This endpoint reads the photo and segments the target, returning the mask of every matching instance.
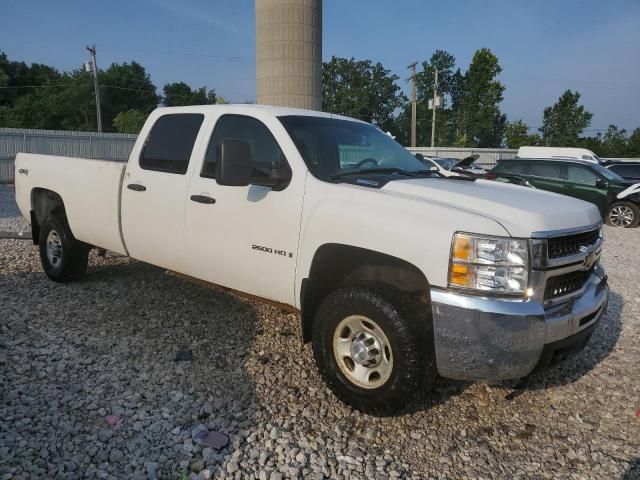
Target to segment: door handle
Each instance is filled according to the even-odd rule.
[[[128,183],[127,188],[134,191],[146,191],[146,187],[143,185],[133,183],[135,184],[129,184]]]
[[[204,195],[193,195],[189,198],[193,201],[198,203],[209,204],[215,204],[216,200],[214,198]]]

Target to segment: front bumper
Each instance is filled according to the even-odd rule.
[[[516,300],[480,297],[435,288],[431,289],[436,359],[439,373],[444,377],[467,380],[503,380],[523,377],[549,364],[556,356],[580,350],[587,342],[599,319],[606,310],[608,294],[605,270],[597,265],[580,294],[562,303],[546,307],[542,302],[531,300]]]

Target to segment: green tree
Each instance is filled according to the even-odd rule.
[[[603,136],[602,141],[603,150],[601,155],[605,157],[624,157],[627,152],[628,141],[626,129],[620,129],[615,125],[609,125],[607,130]]]
[[[105,70],[100,72],[98,77],[100,85],[103,128],[107,131],[114,131],[113,121],[118,113],[133,109],[148,114],[158,106],[160,99],[156,92],[156,88],[145,68],[134,60],[132,63],[113,64]]]
[[[522,120],[517,120],[513,122],[507,122],[505,129],[505,143],[508,148],[516,149],[522,146],[531,146],[540,145],[542,140],[539,135],[533,134],[528,134],[529,128],[527,124]]]
[[[579,136],[582,131],[590,125],[593,114],[585,110],[584,106],[578,104],[580,97],[580,93],[576,91],[566,90],[554,105],[544,109],[543,124],[540,130],[545,144],[551,146],[572,147],[577,145],[579,141]]]
[[[627,144],[626,156],[630,157],[639,158],[640,156],[640,128],[636,128],[631,134],[628,139]]]
[[[353,58],[349,59],[345,58],[332,57],[330,61],[323,63],[323,96],[322,103],[323,111],[342,114],[350,116],[373,123],[385,130],[393,128],[393,112],[405,102],[406,98],[396,83],[399,77],[391,73],[379,63],[374,63],[369,60],[357,61]]]
[[[454,108],[462,79],[459,69],[454,72],[455,62],[455,57],[444,50],[436,50],[428,61],[422,61],[422,70],[416,74],[416,87],[418,101],[416,107],[416,143],[421,146],[430,145],[432,117],[432,111],[428,107],[429,100],[433,98],[433,90],[436,67],[438,70],[438,93],[443,99],[443,105],[437,109],[435,142],[436,146],[449,146],[455,143],[456,131]],[[396,118],[394,129],[390,129],[399,142],[407,146],[410,142],[411,116],[411,102],[406,102]]]
[[[194,90],[192,90],[190,86],[183,82],[176,82],[174,83],[166,84],[163,89],[164,94],[163,103],[167,106],[205,105],[216,104],[216,95],[214,90],[207,91],[206,87],[202,87]]]
[[[506,115],[502,114],[499,107],[505,87],[496,77],[500,74],[501,70],[497,57],[487,48],[482,48],[475,53],[469,68],[464,77],[460,91],[456,93],[458,103],[456,111],[457,115],[458,135],[465,146],[491,147],[499,147],[502,143],[506,122]]]
[[[125,112],[120,112],[114,119],[113,124],[116,130],[121,133],[129,133],[138,134],[146,121],[147,115],[139,110],[132,109]]]

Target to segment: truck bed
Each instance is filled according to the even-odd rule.
[[[123,254],[128,254],[121,234],[120,215],[121,189],[122,179],[126,166],[124,162],[24,153],[18,153],[15,162],[15,178],[16,200],[21,213],[29,220],[32,207],[32,194],[35,189],[46,189],[57,193],[63,200],[68,220],[72,233],[77,239],[92,245]]]

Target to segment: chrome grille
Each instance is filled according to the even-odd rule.
[[[548,278],[544,293],[544,300],[549,300],[565,296],[580,290],[591,275],[593,268],[592,269],[575,271],[560,275]]]
[[[581,247],[589,247],[593,245],[598,241],[600,229],[598,228],[587,232],[557,237],[552,237],[547,240],[547,250],[549,259],[555,259],[575,255],[581,252]]]

